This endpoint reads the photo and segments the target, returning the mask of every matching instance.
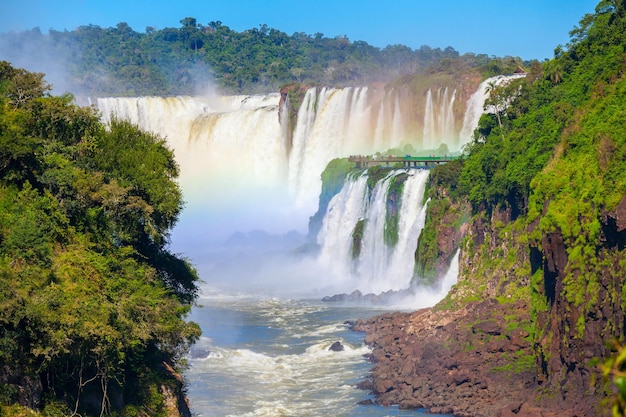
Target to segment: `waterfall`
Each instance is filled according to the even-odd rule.
[[[513,79],[524,77],[526,74],[515,74],[511,75],[500,75],[488,78],[481,83],[476,91],[471,96],[467,103],[462,127],[459,136],[459,144],[461,147],[472,140],[472,135],[478,124],[480,118],[485,112],[485,100],[489,97],[488,86],[491,83],[495,83],[495,85],[500,85]]]
[[[300,107],[293,136],[293,147],[289,161],[289,185],[299,205],[315,210],[321,186],[319,174],[332,159],[357,154],[370,154],[398,146],[417,136],[409,134],[408,121],[404,114],[397,94],[370,87],[347,88],[339,89],[326,87],[309,89]]]
[[[145,130],[159,134],[167,139],[169,146],[173,148],[180,167],[183,180],[194,182],[194,187],[212,187],[217,183],[256,185],[274,185],[283,181],[287,168],[286,153],[282,130],[278,122],[278,93],[264,96],[227,96],[206,98],[198,97],[176,97],[98,98],[98,106],[105,121],[114,115],[129,120]]]
[[[175,153],[175,157],[180,167],[180,180],[186,204],[178,229],[183,228],[185,232],[202,241],[209,239],[224,240],[236,230],[271,229],[279,225],[284,232],[305,226],[305,221],[286,217],[290,203],[286,196],[287,154],[284,133],[278,120],[279,93],[259,96],[99,98],[97,104],[106,122],[112,115],[129,120],[145,130],[156,133],[165,138]]]
[[[321,188],[321,173],[331,159],[357,154],[370,154],[410,144],[417,150],[438,148],[443,142],[453,151],[470,139],[467,132],[474,128],[484,105],[486,80],[469,100],[462,133],[457,133],[454,111],[458,95],[455,89],[433,87],[428,90],[424,109],[416,109],[409,92],[401,87],[386,88],[379,85],[343,88],[318,87],[307,90],[291,127],[286,101],[280,102],[280,94],[245,96],[99,98],[96,103],[105,122],[114,115],[138,124],[141,128],[162,135],[173,150],[181,171],[180,180],[186,205],[174,234],[184,236],[183,242],[203,242],[194,246],[198,252],[210,242],[221,242],[237,231],[264,230],[271,233],[285,233],[293,229],[306,235],[309,217],[316,211]],[[374,233],[373,219],[363,237],[360,257],[356,263],[348,262],[343,266],[352,274],[356,273],[373,282],[375,275],[388,275],[384,269],[401,263],[400,258],[407,260],[405,265],[412,265],[412,241],[403,249],[403,234],[413,226],[400,225],[399,241],[393,251],[378,245],[368,233]],[[334,250],[349,259],[349,236],[335,237],[343,246]],[[394,288],[411,277],[410,271],[405,273],[393,272]],[[380,190],[371,189],[372,199],[375,193],[385,195],[387,185],[379,183]],[[411,174],[404,191],[409,191],[416,176]],[[331,245],[328,233],[324,246]],[[421,206],[406,203],[403,208]],[[362,200],[364,193],[354,191]],[[370,255],[380,250],[385,254]]]
[[[458,134],[456,131],[454,111],[454,104],[456,97],[456,88],[450,93],[448,87],[438,89],[434,95],[431,88],[427,91],[424,120],[423,125],[423,149],[436,149],[440,144],[445,143],[451,148],[456,149],[456,144],[458,140]]]
[[[338,283],[347,291],[358,288],[362,291],[380,292],[392,289],[403,289],[408,287],[413,273],[414,257],[418,237],[424,225],[425,217],[425,206],[422,201],[428,174],[427,170],[403,170],[392,170],[388,176],[377,182],[371,191],[367,185],[367,173],[347,179],[342,189],[330,202],[318,238],[318,243],[321,247],[319,261],[329,269]],[[387,214],[391,181],[401,175],[406,177],[398,203],[398,238],[394,246],[385,242],[385,228],[387,224]],[[360,235],[360,250],[355,252],[355,245],[359,240],[355,235]]]
[[[357,222],[364,217],[366,208],[369,202],[367,194],[367,175],[362,175],[356,178],[349,179],[345,182],[341,192],[334,196],[327,209],[317,240],[321,247],[320,261],[332,269],[340,284],[349,283],[352,272],[352,235]]]

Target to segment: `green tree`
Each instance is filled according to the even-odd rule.
[[[118,413],[131,408],[140,414],[155,413],[164,406],[159,387],[178,384],[175,373],[184,367],[184,353],[199,336],[198,325],[184,321],[196,296],[197,275],[191,264],[167,251],[168,232],[175,223],[182,207],[181,193],[175,181],[178,171],[172,153],[161,138],[143,132],[128,122],[115,120],[105,129],[94,109],[75,107],[70,96],[48,97],[41,78],[0,63],[0,226],[0,369],[0,408],[9,404],[26,404],[31,408],[74,415],[98,415]],[[35,92],[15,105],[15,84]]]

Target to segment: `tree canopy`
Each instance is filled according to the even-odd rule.
[[[0,370],[0,406],[16,403],[49,410],[60,409],[64,415],[94,415],[132,409],[146,411],[145,407],[164,407],[157,387],[176,382],[171,370],[180,370],[184,364],[183,355],[199,335],[198,325],[184,320],[196,295],[196,272],[189,263],[167,251],[168,233],[176,222],[183,205],[181,192],[175,180],[179,172],[173,154],[162,138],[142,131],[124,120],[114,120],[105,128],[94,109],[74,106],[71,96],[52,97],[42,75],[15,68],[6,62],[0,62]]]
[[[111,28],[104,28],[94,25],[81,26],[72,31],[51,31],[45,35],[37,28],[30,31],[0,35],[0,39],[13,46],[15,51],[31,51],[39,54],[48,51],[55,60],[62,59],[71,79],[70,91],[92,96],[119,95],[123,96],[193,94],[217,87],[227,93],[252,93],[276,91],[284,84],[331,85],[343,86],[395,79],[403,75],[419,73],[446,60],[462,58],[474,66],[486,65],[491,59],[485,55],[466,54],[461,57],[457,51],[450,47],[443,49],[424,46],[414,50],[402,45],[390,45],[383,48],[374,47],[363,41],[351,41],[344,36],[326,37],[320,33],[312,35],[300,32],[290,35],[262,24],[257,28],[237,32],[219,21],[212,21],[205,25],[192,16],[180,20],[181,27],[157,29],[149,26],[144,32],[136,32],[127,24],[122,22]]]

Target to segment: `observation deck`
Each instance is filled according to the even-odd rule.
[[[408,168],[414,168],[429,169],[437,165],[448,162],[459,158],[456,156],[411,156],[407,155],[402,157],[396,156],[371,156],[353,155],[348,158],[349,162],[355,163],[356,168],[359,169],[377,165],[384,165],[388,167],[392,164],[402,164],[403,167]]]

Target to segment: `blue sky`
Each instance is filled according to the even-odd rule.
[[[195,17],[199,23],[206,24],[211,21],[220,21],[234,30],[241,31],[265,24],[290,35],[296,32],[321,33],[328,37],[345,35],[352,41],[361,40],[378,47],[401,43],[415,49],[425,45],[442,48],[451,46],[461,53],[472,52],[500,56],[516,56],[526,59],[543,59],[552,57],[555,46],[568,43],[570,30],[574,28],[585,13],[593,13],[599,0],[523,0],[513,1],[459,0],[308,0],[143,0],[0,0],[0,32],[17,31],[38,27],[45,33],[51,28],[58,30],[71,30],[82,25],[94,24],[103,27],[111,27],[120,22],[127,22],[134,30],[143,32],[148,25],[160,29],[166,27],[180,27],[180,20],[186,17]]]

